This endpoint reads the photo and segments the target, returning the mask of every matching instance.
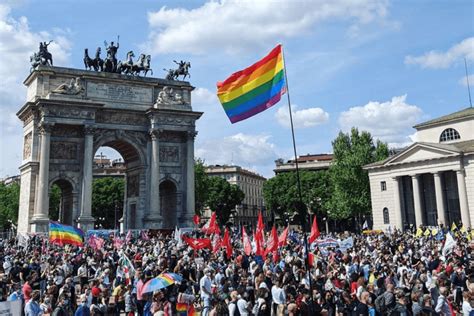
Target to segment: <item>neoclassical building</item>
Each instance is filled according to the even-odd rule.
[[[474,108],[469,108],[416,125],[418,141],[386,160],[365,166],[369,172],[374,229],[386,229],[393,227],[406,229],[412,225],[435,226],[439,224],[450,225],[454,222],[462,222],[465,227],[470,227],[474,220]]]

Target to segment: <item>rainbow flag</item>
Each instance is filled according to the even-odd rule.
[[[232,124],[244,120],[261,112],[269,108],[278,102],[286,91],[284,63],[283,59],[282,46],[279,44],[265,57],[251,66],[243,70],[236,72],[224,81],[217,83],[217,96]]]
[[[79,246],[83,245],[84,238],[84,234],[82,230],[68,225],[64,225],[56,222],[49,222],[49,239],[50,243],[53,243],[61,245],[69,244]]]
[[[178,316],[187,316],[187,311],[188,307],[186,303],[177,303],[176,306],[176,311]]]

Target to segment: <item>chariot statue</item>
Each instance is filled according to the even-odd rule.
[[[107,56],[104,62],[104,71],[107,72],[117,72],[117,66],[118,66],[116,57],[119,46],[119,35],[117,38],[117,45],[115,46],[113,40],[109,45],[106,40],[105,42],[104,40],[105,49],[106,47]]]

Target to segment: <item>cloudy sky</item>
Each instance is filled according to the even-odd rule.
[[[158,69],[173,67],[172,59],[191,60],[191,82],[196,88],[193,93],[193,109],[205,112],[197,126],[196,155],[210,164],[237,164],[271,177],[276,158],[292,159],[292,147],[286,98],[272,108],[248,120],[231,125],[217,100],[215,83],[228,77],[231,73],[248,66],[264,56],[279,42],[284,46],[290,93],[293,106],[298,154],[331,152],[331,141],[340,130],[347,131],[353,126],[370,131],[374,137],[387,142],[392,146],[404,146],[416,138],[412,126],[419,122],[465,108],[469,105],[464,65],[465,57],[471,75],[470,82],[474,84],[474,3],[470,1],[447,0],[427,1],[349,0],[197,1],[165,1],[135,0],[97,1],[54,0],[48,1],[24,0],[0,1],[0,178],[18,173],[22,148],[21,123],[14,115],[24,102],[26,93],[22,83],[29,71],[29,56],[37,49],[39,41],[54,40],[50,47],[56,66],[82,68],[83,48],[93,49],[120,36],[119,60],[127,50],[152,54],[152,66],[157,76],[165,76]]]

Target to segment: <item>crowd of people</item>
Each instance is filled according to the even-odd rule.
[[[20,301],[25,316],[52,315],[198,315],[208,316],[269,315],[345,315],[473,315],[474,289],[474,266],[471,255],[471,235],[469,231],[444,232],[441,237],[429,234],[420,236],[411,232],[394,232],[364,235],[348,233],[330,236],[340,240],[352,236],[353,246],[342,250],[336,246],[320,247],[315,242],[311,247],[309,272],[301,234],[293,233],[275,252],[266,256],[245,255],[240,234],[236,229],[232,235],[232,252],[229,257],[225,249],[215,251],[207,248],[196,250],[173,233],[153,236],[131,238],[118,247],[112,238],[108,239],[98,248],[89,246],[86,241],[83,247],[50,245],[47,238],[39,235],[20,245],[16,239],[0,241],[0,301]],[[182,280],[155,292],[144,292],[146,282],[164,272],[180,274]],[[444,251],[447,234],[451,234],[455,243],[448,251]],[[193,232],[195,238],[199,232]]]

